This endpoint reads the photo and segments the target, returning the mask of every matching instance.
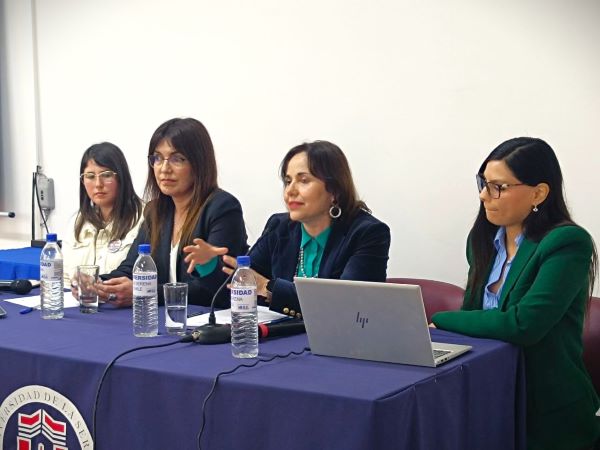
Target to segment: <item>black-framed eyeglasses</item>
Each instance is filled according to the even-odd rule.
[[[96,184],[96,179],[100,180],[104,184],[110,184],[114,182],[118,173],[108,170],[99,173],[89,172],[82,173],[80,176],[81,182],[85,184]]]
[[[510,184],[506,183],[500,184],[488,182],[485,179],[481,174],[477,174],[476,177],[477,185],[479,193],[481,193],[485,187],[489,196],[493,199],[499,199],[501,195],[501,192],[505,191],[508,187],[527,185],[524,183],[518,183]]]
[[[158,167],[162,166],[165,161],[167,161],[174,167],[178,168],[183,166],[188,160],[182,155],[178,153],[173,153],[169,158],[165,158],[159,154],[154,154],[149,156],[148,160],[151,167]]]

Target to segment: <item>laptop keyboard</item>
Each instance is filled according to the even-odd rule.
[[[448,354],[452,352],[448,350],[443,350],[433,349],[433,355],[434,359],[438,359],[437,358]]]

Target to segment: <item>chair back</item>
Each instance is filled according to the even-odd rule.
[[[587,370],[590,375],[598,395],[600,395],[600,298],[592,297],[589,310],[584,324],[583,335],[583,359]]]
[[[463,300],[464,290],[456,285],[440,281],[426,279],[410,278],[388,278],[387,283],[406,284],[419,285],[421,288],[427,320],[430,324],[432,315],[440,311],[458,310],[462,306]]]

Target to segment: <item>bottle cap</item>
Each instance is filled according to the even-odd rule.
[[[237,263],[238,267],[249,267],[250,265],[250,256],[243,255],[245,256],[238,256],[237,259]]]
[[[150,254],[151,252],[151,245],[149,244],[139,244],[138,249],[138,253],[141,254]]]
[[[46,236],[46,241],[49,242],[57,242],[57,234],[55,233],[48,233]]]

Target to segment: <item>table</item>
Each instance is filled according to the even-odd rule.
[[[438,368],[430,368],[317,356],[308,352],[241,370],[221,378],[206,410],[208,416],[202,449],[338,449],[351,450],[374,449],[525,449],[525,397],[523,366],[518,348],[495,340],[476,339],[432,329],[434,339],[472,345],[474,350]],[[0,357],[3,365],[0,381],[0,439],[5,448],[13,448],[18,434],[31,435],[40,430],[47,434],[31,437],[33,448],[49,436],[71,448],[92,448],[83,420],[91,432],[93,401],[98,382],[106,364],[119,353],[137,346],[170,342],[177,338],[166,336],[161,322],[159,338],[135,338],[132,333],[131,309],[119,310],[103,305],[97,314],[83,315],[76,309],[66,309],[64,320],[42,320],[37,312],[19,315],[20,306],[2,302],[9,315],[0,322]],[[115,364],[104,383],[98,411],[98,449],[195,449],[203,402],[218,372],[229,370],[241,363],[231,356],[229,345],[205,346],[179,343],[169,347],[139,351],[125,356]],[[306,334],[261,342],[260,358],[304,349],[308,344]]]
[[[41,248],[29,247],[16,249],[0,250],[0,280],[31,279],[40,280],[40,271],[39,267]]]

